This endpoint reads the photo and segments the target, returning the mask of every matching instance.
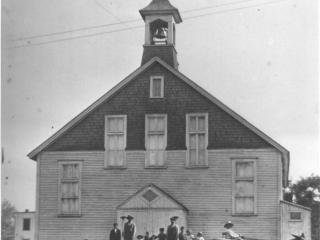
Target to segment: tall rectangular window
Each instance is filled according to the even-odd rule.
[[[236,214],[248,214],[248,215],[256,213],[256,174],[255,159],[235,159],[233,162],[233,213]]]
[[[146,166],[151,167],[164,166],[165,160],[165,151],[167,143],[167,115],[146,115],[146,128],[145,126],[146,131],[145,136],[146,158]]]
[[[81,180],[82,162],[76,161],[59,161],[60,175],[59,203],[60,207],[59,213],[62,215],[81,215]]]
[[[31,225],[31,219],[29,218],[23,218],[23,231],[30,231]]]
[[[126,115],[108,115],[105,119],[105,163],[106,167],[121,167],[125,166],[125,150],[126,146],[127,124],[127,120]]]
[[[163,76],[151,76],[150,81],[150,98],[163,98],[164,96],[164,80]]]
[[[208,135],[208,114],[187,114],[186,123],[186,135],[187,157],[187,166],[191,167],[204,166],[208,165],[207,155]]]

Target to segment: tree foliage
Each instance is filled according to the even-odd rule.
[[[298,181],[290,186],[292,194],[293,194],[296,203],[304,206],[311,207],[315,204],[320,202],[320,176],[315,175],[311,175],[311,176],[304,178],[302,178]]]
[[[14,239],[14,213],[17,211],[15,207],[7,200],[3,200],[2,202],[2,206],[1,227],[1,240],[9,240]]]

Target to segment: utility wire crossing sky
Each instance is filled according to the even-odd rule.
[[[82,38],[92,37],[107,34],[130,30],[144,27],[144,25],[135,26],[131,27],[128,27],[127,23],[136,23],[142,21],[139,19],[122,21],[108,10],[101,4],[95,0],[95,3],[106,11],[115,18],[119,22],[113,23],[100,25],[75,29],[68,30],[59,32],[49,33],[32,36],[26,37],[22,37],[11,40],[11,42],[14,42],[28,40],[26,44],[10,47],[8,49],[12,49],[24,47],[28,47],[47,44],[54,43]],[[31,42],[30,40],[40,38],[53,36],[58,35],[64,35],[64,34],[77,32],[87,30],[103,28],[112,26],[121,25],[127,26],[124,28],[108,31],[100,32],[92,34],[87,34],[79,36],[59,39],[55,40],[36,43]],[[229,12],[242,10],[242,9],[259,7],[270,4],[275,4],[284,1],[291,1],[289,0],[275,0],[271,1],[263,2],[257,4],[241,7],[237,7],[225,10],[218,11],[186,17],[184,17],[184,20],[188,20],[203,17],[209,16],[214,14],[225,13]],[[214,5],[209,6],[200,8],[187,10],[181,13],[188,13],[201,11],[215,8],[219,8],[227,6],[236,5],[247,2],[252,2],[257,0],[244,0],[222,4]]]

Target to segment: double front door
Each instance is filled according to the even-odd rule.
[[[141,235],[145,235],[149,231],[150,236],[159,234],[159,229],[164,228],[166,233],[167,226],[170,224],[170,217],[175,216],[179,217],[177,221],[178,226],[186,226],[185,215],[182,210],[168,209],[152,209],[134,209],[118,210],[118,219],[119,226],[123,227],[126,220],[122,221],[121,216],[125,216],[130,215],[134,217],[133,221],[136,226],[136,236]]]
[[[148,231],[150,236],[159,234],[159,229],[164,228],[166,233],[167,226],[170,224],[170,218],[174,216],[178,216],[177,222],[178,226],[183,226],[187,229],[187,217],[186,215],[187,211],[186,207],[159,188],[152,184],[150,184],[132,196],[122,204],[118,206],[117,211],[117,220],[119,225],[123,230],[124,223],[127,221],[122,219],[121,217],[130,215],[134,217],[133,221],[136,226],[136,236],[141,235],[145,235]]]

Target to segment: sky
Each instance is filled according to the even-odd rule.
[[[19,211],[35,209],[36,163],[28,158],[27,154],[138,67],[142,56],[144,34],[143,21],[137,11],[149,4],[150,0],[137,0],[133,1],[121,0],[63,0],[59,1],[43,0],[2,0],[2,55],[1,108],[2,146],[4,150],[4,160],[1,173],[2,197],[11,201]],[[170,0],[179,9],[184,20],[176,29],[176,48],[178,52],[179,70],[251,123],[290,151],[290,179],[294,181],[312,174],[320,174],[319,157],[319,98],[318,75],[318,11],[317,0]],[[27,37],[46,35],[36,38]]]

